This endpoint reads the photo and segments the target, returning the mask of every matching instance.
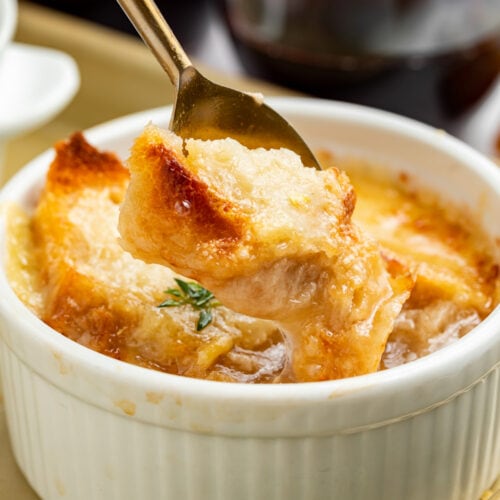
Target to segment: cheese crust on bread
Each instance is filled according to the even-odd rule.
[[[296,154],[287,150],[250,150],[231,139],[210,141],[188,140],[184,143],[172,133],[150,125],[135,142],[129,162],[131,180],[121,209],[119,227],[124,247],[136,257],[148,262],[167,266],[198,281],[211,290],[225,305],[240,313],[277,322],[284,331],[291,349],[291,370],[296,381],[310,381],[342,378],[377,371],[395,320],[413,285],[413,279],[409,271],[393,257],[384,259],[379,244],[351,222],[355,201],[354,191],[346,175],[335,168],[319,171],[304,167]]]
[[[49,325],[73,340],[111,357],[171,373],[195,377],[227,381],[258,382],[273,381],[281,372],[285,363],[285,356],[281,333],[271,322],[250,318],[219,307],[212,323],[199,333],[195,328],[197,313],[188,306],[161,309],[157,307],[165,298],[165,290],[175,286],[174,278],[180,276],[163,266],[147,264],[133,257],[120,246],[117,228],[119,208],[129,181],[129,172],[114,154],[99,151],[87,143],[83,136],[77,132],[69,140],[56,145],[56,156],[49,170],[46,183],[31,221],[36,251],[35,262],[40,271],[42,302],[41,317]]]

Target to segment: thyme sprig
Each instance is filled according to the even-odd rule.
[[[195,282],[187,282],[178,278],[174,278],[179,288],[170,288],[163,292],[171,296],[157,306],[160,308],[169,307],[175,307],[185,305],[189,305],[199,311],[199,317],[196,326],[196,331],[201,331],[212,322],[213,317],[212,312],[213,308],[221,305],[210,291]]]

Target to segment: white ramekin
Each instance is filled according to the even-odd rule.
[[[48,327],[26,309],[9,287],[4,272],[0,269],[0,363],[8,424],[15,457],[32,486],[42,498],[101,499],[257,499],[440,500],[457,499],[476,500],[500,472],[500,370],[500,307],[462,340],[433,354],[406,365],[362,377],[319,383],[278,385],[241,385],[190,379],[152,371],[111,359],[78,345]],[[307,99],[274,99],[269,102],[298,128],[314,148],[327,147],[337,154],[365,158],[395,173],[404,170],[420,184],[441,192],[444,199],[466,206],[493,238],[500,238],[500,172],[490,161],[448,135],[406,119],[362,107]],[[86,136],[97,146],[115,150],[124,158],[133,138],[149,120],[166,126],[169,110],[159,109],[119,119],[89,131]],[[29,204],[53,155],[50,151],[38,157],[9,182],[0,195],[0,201],[12,200]],[[0,228],[1,259],[5,260],[5,228]]]

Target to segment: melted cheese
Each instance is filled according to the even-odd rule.
[[[57,146],[57,154],[33,217],[17,207],[8,207],[8,278],[19,297],[48,324],[79,343],[110,356],[147,367],[176,374],[227,381],[272,382],[322,378],[326,368],[331,377],[336,375],[331,366],[337,363],[328,331],[317,328],[317,322],[307,323],[310,308],[303,314],[286,307],[278,319],[286,330],[290,316],[304,329],[286,343],[281,330],[274,321],[253,318],[220,306],[214,312],[214,322],[201,332],[194,330],[198,313],[188,306],[160,309],[156,306],[165,298],[164,290],[173,287],[176,273],[167,267],[136,260],[120,246],[117,228],[119,208],[129,182],[129,175],[114,155],[97,152],[78,134]],[[383,293],[397,295],[397,277],[403,278],[409,268],[416,283],[401,312],[393,311],[393,324],[371,358],[380,360],[371,369],[389,368],[418,358],[462,337],[487,315],[500,300],[498,266],[487,240],[460,210],[443,209],[437,201],[427,201],[410,190],[407,181],[399,185],[368,175],[356,162],[339,165],[348,169],[359,199],[353,217],[362,231],[380,241],[383,261],[370,260],[365,253],[360,271],[347,256],[335,262],[343,264],[342,273],[360,285],[355,294],[348,288],[337,288],[363,311],[380,291],[377,279],[370,293],[365,281],[374,277],[372,270],[380,274]],[[320,210],[325,201],[308,189],[315,181],[308,183],[293,182],[289,191],[273,201],[262,195],[262,203],[271,215],[281,209],[280,216],[267,225],[262,215],[262,232],[255,225],[251,231],[274,241],[266,256],[275,247],[284,254],[294,246],[297,254],[304,246],[283,233],[284,221],[294,220],[305,233],[316,223],[303,210]],[[322,277],[317,261],[304,259],[299,266],[284,266],[288,295],[294,288]],[[223,165],[215,165],[209,176],[226,189],[222,195],[253,192],[254,174],[232,184],[221,168],[230,158],[217,153]],[[312,296],[323,302],[326,287],[322,281],[302,289],[295,299],[307,302]],[[332,176],[337,200],[350,191],[346,176],[335,170]],[[274,292],[265,298],[271,303],[283,281],[270,282],[266,275],[256,296],[262,300],[262,289]],[[214,211],[209,226],[201,224],[204,236],[220,232],[220,213]],[[178,216],[186,216],[194,206],[184,198],[172,204]],[[239,223],[252,208],[242,195],[236,219]],[[357,326],[360,339],[365,333],[369,343],[361,348],[370,348],[370,326],[361,322]],[[310,229],[320,242],[323,220]],[[176,243],[200,233],[187,234],[178,231]],[[230,241],[231,225],[222,225],[224,236]],[[371,237],[366,237],[367,250],[377,248]],[[259,188],[265,195],[269,180],[261,182]],[[244,288],[236,292],[250,294],[254,289]],[[192,150],[200,163],[205,156]],[[399,293],[406,293],[404,278]],[[180,154],[180,142],[172,148]],[[184,194],[194,185],[185,184]],[[222,204],[222,213],[231,206]],[[342,358],[347,367],[349,356]],[[216,268],[220,255],[213,261]],[[245,257],[245,248],[239,255]]]
[[[500,286],[498,261],[492,256],[494,252],[485,237],[464,212],[455,207],[444,209],[437,198],[428,193],[418,193],[411,189],[411,180],[402,174],[399,185],[386,179],[375,176],[357,162],[348,162],[343,165],[349,172],[358,196],[358,202],[354,216],[359,225],[374,236],[384,248],[411,268],[416,280],[415,287],[396,322],[394,330],[389,340],[383,360],[383,367],[395,366],[428,354],[457,340],[484,319],[500,301]]]
[[[138,258],[167,266],[200,282],[215,293],[222,302],[235,311],[264,319],[276,321],[287,337],[290,350],[290,368],[281,380],[315,381],[359,375],[377,370],[395,319],[413,284],[412,277],[403,265],[387,267],[376,241],[362,232],[351,220],[355,197],[351,184],[344,173],[334,168],[322,171],[304,168],[298,156],[287,150],[250,150],[231,139],[211,141],[188,140],[181,149],[179,137],[150,125],[135,142],[130,160],[131,180],[121,211],[119,226],[125,248]]]

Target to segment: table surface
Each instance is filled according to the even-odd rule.
[[[7,146],[4,175],[0,182],[4,181],[29,160],[76,130],[82,130],[105,121],[134,112],[169,104],[173,101],[173,90],[164,73],[148,50],[135,38],[25,2],[20,2],[18,28],[15,39],[19,42],[56,48],[68,53],[78,62],[81,78],[81,87],[71,104],[52,121],[39,129],[12,140]],[[9,443],[2,399],[0,394],[0,499],[30,500],[38,498],[24,478],[15,463]],[[232,73],[221,72],[220,67],[202,67],[202,71],[207,77],[225,85],[248,91],[257,91],[269,95],[294,95],[294,92],[265,83],[243,77],[236,71]],[[217,33],[211,32],[212,42],[217,44]],[[486,500],[492,493],[486,493],[481,500]]]

